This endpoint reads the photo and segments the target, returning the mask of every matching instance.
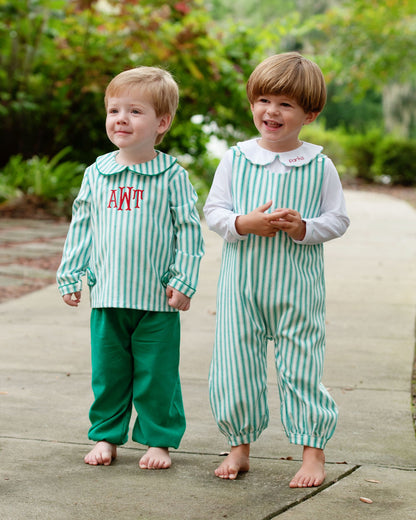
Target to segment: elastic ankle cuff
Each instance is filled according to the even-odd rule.
[[[288,437],[290,443],[298,445],[307,446],[315,448],[324,449],[328,441],[328,439],[312,436],[301,434],[289,434]]]

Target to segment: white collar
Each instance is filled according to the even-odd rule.
[[[119,164],[116,159],[119,150],[100,156],[96,160],[96,166],[100,173],[106,175],[113,175],[124,171],[128,169],[133,172],[144,175],[157,175],[164,172],[176,163],[176,158],[161,152],[157,150],[157,155],[154,159],[147,162],[128,166]]]
[[[307,164],[310,162],[322,151],[323,147],[321,146],[305,142],[303,142],[301,146],[294,150],[279,153],[270,151],[263,148],[258,144],[258,138],[253,139],[237,143],[237,147],[251,163],[266,166],[264,165],[271,164],[277,157],[284,166],[299,166]]]

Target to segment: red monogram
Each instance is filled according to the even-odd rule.
[[[299,161],[303,161],[304,159],[304,157],[302,156],[298,156],[298,157],[291,159],[289,159],[289,163],[293,163]]]
[[[109,203],[107,208],[111,208],[116,209],[120,211],[124,209],[131,212],[132,206],[134,210],[140,208],[139,202],[143,199],[143,190],[137,189],[133,187],[119,187],[118,190],[116,189],[111,190],[111,194]],[[123,205],[125,206],[123,209]]]

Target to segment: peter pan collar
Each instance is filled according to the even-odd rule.
[[[301,166],[309,163],[322,151],[323,147],[321,146],[305,142],[298,148],[292,151],[276,153],[265,149],[259,146],[257,138],[246,141],[237,143],[237,147],[240,152],[244,154],[247,159],[254,164],[265,166],[274,162],[277,157],[283,165],[290,167],[295,166]]]
[[[122,172],[127,169],[138,174],[147,175],[157,175],[163,173],[168,169],[176,162],[175,158],[157,150],[157,155],[153,160],[146,162],[127,166],[119,164],[116,160],[116,157],[119,151],[114,151],[98,157],[96,161],[96,166],[99,172],[104,175],[110,175]]]

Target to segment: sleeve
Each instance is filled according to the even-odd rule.
[[[196,205],[197,199],[197,195],[192,185],[189,180],[187,172],[181,167],[172,178],[170,187],[171,209],[175,237],[174,244],[175,249],[174,253],[174,263],[170,266],[168,274],[163,281],[165,285],[169,285],[189,297],[192,297],[196,290],[198,279],[200,262],[204,253],[204,247],[200,219]]]
[[[321,196],[321,207],[319,216],[311,219],[303,219],[306,223],[306,235],[302,241],[294,241],[301,244],[311,245],[325,242],[342,236],[346,231],[350,223],[347,213],[345,200],[340,179],[337,171],[332,161],[328,158],[325,159],[324,173]]]
[[[82,184],[78,195],[73,204],[73,215],[65,243],[61,263],[57,272],[57,282],[59,291],[61,296],[82,290],[82,278],[85,274],[88,266],[90,257],[92,240],[90,223],[91,217],[90,213],[91,207],[91,193],[87,170],[84,176]]]
[[[209,229],[216,232],[227,242],[235,242],[241,240],[247,240],[247,235],[243,236],[238,233],[235,227],[235,222],[239,214],[234,212],[231,187],[232,179],[232,168],[233,154],[232,150],[228,150],[221,161],[216,171],[210,191],[203,209],[205,218]]]

